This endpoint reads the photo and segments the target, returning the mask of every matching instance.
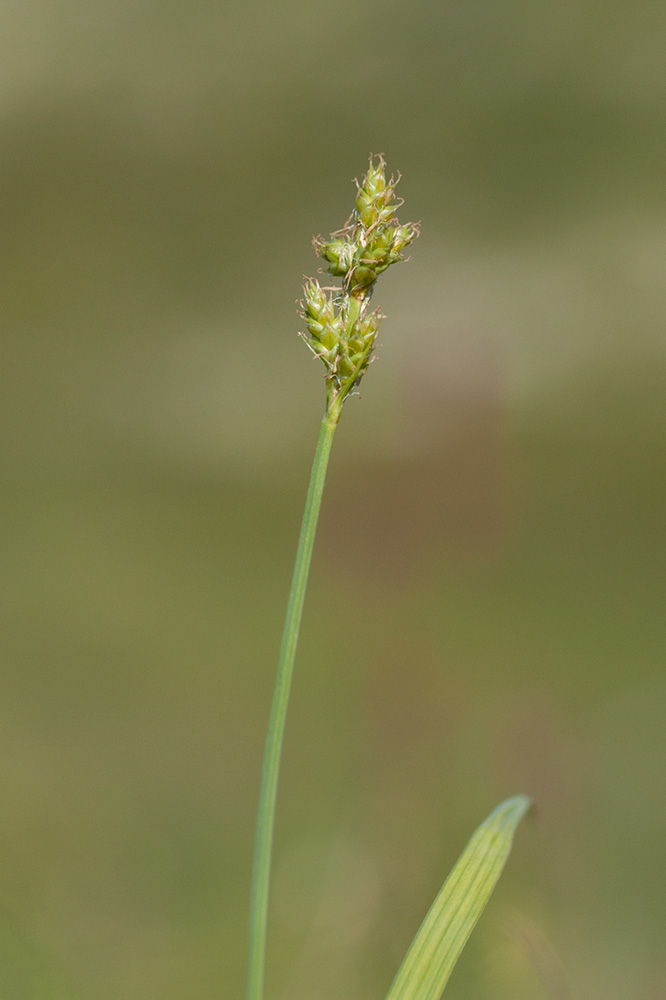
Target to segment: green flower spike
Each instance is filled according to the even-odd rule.
[[[356,180],[357,193],[355,210],[343,229],[332,234],[328,241],[316,236],[314,243],[317,252],[328,264],[327,270],[332,276],[344,279],[341,288],[324,289],[313,278],[306,281],[301,313],[308,331],[301,334],[312,351],[325,364],[329,411],[334,407],[338,412],[343,401],[358,385],[370,362],[382,316],[377,310],[369,312],[369,303],[376,280],[390,265],[403,259],[402,252],[420,233],[417,224],[400,225],[395,213],[403,201],[394,195],[400,177],[391,177],[387,182],[383,156],[370,159],[368,171],[361,184]]]
[[[342,287],[325,288],[315,279],[307,279],[300,311],[307,331],[301,334],[315,356],[319,357],[326,368],[327,400],[315,452],[288,601],[266,741],[259,799],[252,881],[246,1000],[264,1000],[264,986],[272,847],[281,752],[297,644],[327,467],[333,440],[344,400],[357,386],[369,364],[382,317],[378,311],[369,311],[369,301],[376,278],[389,266],[402,258],[402,251],[419,233],[415,224],[401,226],[394,214],[401,202],[395,198],[396,179],[386,180],[383,157],[371,158],[368,172],[361,185],[357,183],[356,207],[344,228],[332,234],[329,240],[315,239],[315,246],[332,276],[342,279]]]

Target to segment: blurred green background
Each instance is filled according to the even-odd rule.
[[[662,1000],[666,997],[664,580],[666,215],[666,10],[662,2],[522,2],[246,3],[7,0],[0,35],[2,258],[2,692],[0,718],[0,997],[10,1000],[198,1000],[242,997],[251,851],[262,747],[290,572],[324,392],[321,369],[296,336],[301,276],[317,270],[310,237],[343,224],[371,150],[402,172],[403,220],[423,220],[411,261],[381,280],[375,299],[385,314],[378,361],[348,406],[336,440],[302,633],[280,788],[267,1000],[362,1000],[383,995],[426,908],[471,831],[502,797],[525,791],[537,800],[537,820],[521,828],[506,874],[448,989],[459,1000]]]

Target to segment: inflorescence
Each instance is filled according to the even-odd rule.
[[[316,279],[307,279],[300,308],[308,333],[300,333],[315,356],[319,357],[325,365],[329,404],[342,401],[359,383],[372,359],[372,353],[382,316],[378,310],[369,311],[369,303],[376,280],[390,265],[403,259],[402,251],[420,234],[418,224],[401,225],[394,212],[404,203],[394,195],[400,175],[386,179],[384,159],[381,155],[375,159],[371,156],[368,171],[361,184],[356,180],[357,192],[355,209],[343,229],[333,233],[328,241],[316,236],[313,242],[318,255],[328,262],[327,272],[343,279],[341,288],[323,288]]]

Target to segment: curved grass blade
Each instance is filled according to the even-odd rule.
[[[514,830],[531,804],[526,796],[517,796],[500,804],[476,830],[431,907],[415,937],[389,990],[386,1000],[439,1000],[453,968],[484,908],[500,876],[511,848]]]

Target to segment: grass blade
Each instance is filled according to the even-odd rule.
[[[514,831],[531,803],[526,796],[517,796],[499,805],[474,833],[423,921],[388,992],[386,1000],[439,1000],[453,968],[484,908],[500,876],[511,848]]]

